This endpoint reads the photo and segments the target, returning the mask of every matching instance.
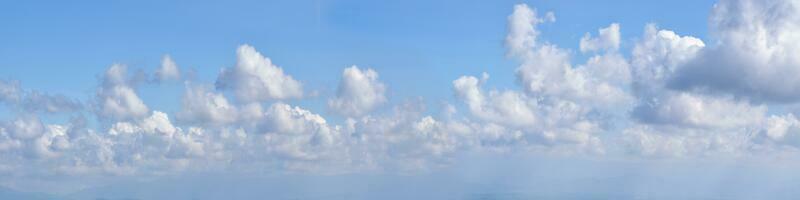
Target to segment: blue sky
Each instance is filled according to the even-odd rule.
[[[800,75],[800,30],[796,26],[800,2],[793,0],[615,1],[315,1],[260,1],[192,2],[171,1],[108,2],[104,1],[62,2],[30,1],[0,3],[0,188],[0,198],[7,191],[66,199],[107,198],[179,199],[184,198],[222,198],[224,188],[237,191],[231,198],[326,199],[492,199],[539,198],[690,199],[713,198],[734,199],[787,198],[797,194],[789,186],[796,184],[800,137]]]
[[[134,69],[152,70],[158,66],[162,55],[169,54],[184,68],[196,70],[198,81],[213,82],[220,68],[234,65],[234,49],[241,44],[253,45],[292,75],[325,94],[333,93],[333,88],[325,86],[336,85],[341,69],[354,65],[375,68],[391,87],[392,101],[422,96],[435,107],[439,101],[452,99],[452,94],[444,91],[450,90],[450,81],[462,75],[477,75],[485,71],[492,75],[491,85],[500,88],[513,88],[513,65],[504,55],[505,20],[512,6],[521,1],[483,2],[479,1],[401,2],[382,3],[367,1],[305,1],[283,2],[255,1],[215,2],[91,2],[77,3],[32,1],[9,3],[2,12],[3,24],[0,69],[5,78],[19,80],[26,88],[58,92],[76,98],[85,98],[93,93],[99,74],[113,63],[123,63]],[[656,23],[665,28],[680,28],[681,33],[701,38],[705,37],[707,27],[706,18],[713,1],[692,2],[690,8],[679,2],[634,1],[595,2],[574,1],[531,1],[539,10],[557,12],[558,23],[542,26],[546,40],[563,47],[576,49],[581,36],[613,22],[620,23],[622,35],[629,40],[622,48],[629,48],[633,39],[641,34],[645,23]],[[144,100],[166,110],[175,110],[177,99],[160,97],[143,89]],[[324,109],[320,101],[300,102],[317,110]],[[576,60],[586,57],[575,51]],[[407,81],[412,75],[418,81]]]

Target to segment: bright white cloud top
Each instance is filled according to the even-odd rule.
[[[252,46],[243,43],[235,52],[235,65],[220,69],[213,83],[191,78],[193,72],[166,55],[156,71],[132,71],[124,64],[111,64],[100,76],[92,98],[82,101],[57,94],[27,89],[17,80],[0,80],[0,101],[15,114],[10,120],[0,122],[0,173],[15,173],[14,177],[47,181],[48,177],[79,176],[103,177],[128,176],[156,177],[191,172],[257,172],[265,170],[291,173],[336,174],[369,171],[397,173],[415,173],[449,167],[456,157],[476,152],[497,155],[515,154],[643,160],[655,159],[732,158],[741,159],[770,156],[800,156],[800,122],[790,108],[800,100],[800,2],[791,0],[722,0],[713,7],[709,22],[711,38],[707,41],[653,24],[643,25],[643,35],[623,39],[620,30],[635,25],[616,23],[579,33],[578,50],[561,47],[547,40],[548,36],[541,28],[544,24],[557,25],[557,13],[537,11],[532,5],[514,5],[507,19],[507,36],[503,38],[506,55],[515,65],[513,87],[496,88],[489,85],[490,74],[465,74],[450,81],[453,101],[442,100],[443,108],[433,112],[420,100],[392,99],[392,87],[381,79],[385,74],[374,69],[352,65],[330,79],[339,81],[324,88],[313,88],[284,70],[293,66],[279,66]],[[157,110],[143,101],[139,88],[171,83],[184,83],[183,94],[163,94],[179,103],[178,110]],[[303,102],[321,98],[325,105],[305,107]],[[45,122],[53,116],[69,116],[60,123]],[[333,91],[320,97],[305,91]]]

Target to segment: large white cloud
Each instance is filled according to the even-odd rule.
[[[675,74],[678,69],[691,59],[697,56],[698,52],[705,47],[705,43],[701,40],[690,36],[681,36],[672,31],[666,30],[660,30],[653,24],[648,24],[645,28],[645,32],[642,38],[635,46],[632,53],[631,64],[631,72],[633,80],[633,89],[637,96],[655,96],[665,89],[665,85]]]
[[[476,117],[482,123],[494,128],[491,132],[499,131],[503,138],[519,134],[518,142],[530,144],[534,146],[539,145],[549,146],[574,145],[585,147],[591,152],[602,152],[602,147],[598,138],[594,135],[602,131],[596,122],[588,120],[586,116],[590,110],[583,106],[567,101],[541,102],[536,98],[532,98],[522,93],[514,91],[500,91],[492,90],[487,93],[481,90],[478,78],[470,76],[464,76],[452,82],[456,93],[460,100],[465,102],[472,116]]]
[[[598,76],[591,74],[603,70],[615,70],[619,68],[625,69],[628,65],[623,61],[617,61],[621,66],[607,67],[599,63],[602,61],[608,63],[613,57],[602,59],[598,58],[585,67],[576,68],[572,66],[569,51],[549,43],[538,41],[540,35],[537,25],[546,20],[536,16],[536,11],[523,4],[515,6],[513,13],[509,17],[509,32],[506,38],[506,46],[511,56],[519,60],[521,64],[516,71],[517,80],[522,86],[528,95],[544,98],[550,98],[602,105],[618,104],[629,100],[626,94],[619,85],[614,85]],[[619,35],[619,27],[612,24],[610,28],[604,29],[604,35]]]
[[[283,69],[272,63],[271,59],[265,57],[258,52],[254,47],[247,45],[241,45],[237,50],[237,62],[235,67],[222,69],[216,82],[217,89],[228,89],[232,90],[239,101],[248,102],[262,101],[276,99],[298,98],[302,96],[302,84],[291,76],[284,73]]]
[[[643,36],[633,49],[631,69],[634,93],[638,101],[631,115],[634,124],[624,129],[622,140],[623,148],[634,154],[650,156],[664,156],[668,157],[685,156],[704,156],[723,155],[738,156],[758,152],[753,143],[759,132],[770,124],[765,124],[768,109],[766,105],[754,105],[747,101],[730,95],[718,94],[709,94],[697,91],[688,91],[674,90],[669,87],[670,81],[688,66],[684,65],[702,55],[705,45],[701,40],[688,36],[681,36],[669,30],[658,30],[655,25],[647,25]]]
[[[699,56],[687,63],[679,72],[670,83],[673,88],[684,90],[692,90],[710,93],[719,93],[730,94],[756,101],[777,102],[797,102],[800,98],[800,78],[795,75],[800,74],[800,58],[796,55],[800,54],[800,26],[795,25],[800,18],[800,2],[792,0],[722,0],[713,7],[710,17],[710,31],[714,42],[708,47],[702,50]]]
[[[384,84],[378,80],[378,73],[371,69],[360,70],[357,66],[352,66],[344,70],[340,84],[337,91],[336,97],[329,100],[328,104],[330,108],[339,113],[346,116],[356,117],[361,116],[373,110],[373,109],[386,101]]]
[[[517,80],[525,92],[491,90],[484,92],[480,86],[488,77],[485,73],[482,79],[469,76],[461,77],[453,82],[457,97],[466,103],[471,115],[490,126],[496,131],[521,134],[521,142],[533,146],[556,149],[575,151],[603,152],[603,145],[597,135],[606,131],[599,119],[591,116],[596,115],[623,117],[626,103],[632,100],[631,96],[625,92],[625,87],[629,82],[628,61],[614,51],[618,44],[611,44],[606,54],[594,56],[585,64],[577,67],[572,67],[569,51],[539,40],[538,24],[548,20],[538,17],[534,10],[525,5],[517,5],[509,18],[509,32],[506,38],[506,45],[510,55],[521,62],[516,71]],[[619,27],[613,24],[604,30],[602,35],[618,35]]]

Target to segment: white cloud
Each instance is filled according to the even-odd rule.
[[[683,64],[696,56],[699,51],[705,47],[705,43],[699,39],[689,36],[681,36],[672,31],[666,30],[659,30],[654,24],[648,24],[645,28],[645,32],[643,38],[635,46],[632,53],[631,70],[633,81],[633,85],[634,92],[641,96],[653,96],[664,89],[666,83]]]
[[[13,103],[19,101],[20,97],[20,93],[21,93],[18,81],[14,81],[0,80],[0,102]]]
[[[698,56],[702,56],[701,52],[706,46],[701,40],[688,36],[681,36],[667,30],[658,30],[655,25],[650,24],[645,27],[644,37],[634,46],[631,68],[633,77],[632,85],[638,102],[631,115],[634,123],[624,129],[622,138],[625,149],[630,153],[648,156],[669,157],[726,155],[739,156],[753,151],[753,133],[762,128],[767,112],[767,105],[752,105],[747,101],[727,95],[713,95],[688,91],[673,90],[668,86],[669,82],[686,64]]]
[[[237,50],[237,63],[235,67],[223,69],[220,73],[216,83],[217,89],[228,89],[232,90],[239,101],[244,102],[253,102],[279,99],[298,98],[302,96],[302,84],[290,76],[284,73],[283,69],[273,64],[271,60],[261,55],[254,47],[247,45],[241,45]]]
[[[237,121],[237,110],[235,106],[230,103],[224,95],[211,91],[207,88],[202,86],[193,86],[187,85],[182,100],[182,107],[181,111],[177,113],[177,117],[178,121],[204,126],[211,125],[215,126],[228,124]]]
[[[156,70],[155,75],[156,80],[159,81],[176,80],[180,79],[180,71],[177,65],[172,59],[169,55],[165,55],[162,59],[161,64],[161,66]]]
[[[580,51],[583,52],[598,51],[600,50],[615,51],[619,49],[620,41],[620,27],[618,23],[613,23],[605,28],[599,29],[599,34],[597,38],[592,38],[590,33],[586,33],[580,40]]]
[[[800,2],[788,0],[763,1],[759,0],[722,0],[713,7],[709,20],[711,37],[715,40],[713,44],[703,50],[697,57],[686,64],[670,82],[672,88],[697,91],[708,93],[719,93],[730,94],[756,101],[777,102],[783,103],[790,102],[797,102],[800,98],[800,79],[796,74],[800,73],[800,34],[800,26],[795,25],[800,18]]]
[[[493,90],[486,94],[481,90],[478,78],[471,76],[463,76],[453,82],[453,86],[459,99],[465,102],[473,115],[485,121],[518,127],[529,127],[537,124],[537,117],[534,112],[538,109],[538,102],[533,99],[529,99],[520,93],[512,91],[505,91],[501,92]]]
[[[551,12],[539,18],[536,11],[524,4],[516,5],[508,20],[508,34],[505,39],[508,55],[520,63],[514,73],[519,89],[496,89],[488,84],[489,76],[462,76],[451,82],[458,105],[447,101],[440,116],[425,110],[423,100],[401,104],[386,112],[371,113],[386,102],[386,88],[375,71],[354,66],[344,69],[336,95],[311,102],[286,100],[303,97],[302,84],[247,44],[238,48],[236,66],[223,69],[216,81],[216,89],[187,83],[173,124],[167,112],[150,109],[136,93],[138,76],[129,76],[124,65],[113,65],[106,72],[90,106],[100,123],[82,122],[81,102],[62,95],[22,90],[17,81],[0,81],[0,100],[12,106],[15,111],[30,111],[0,124],[0,169],[22,174],[18,177],[57,175],[159,175],[188,171],[236,170],[261,172],[272,169],[337,173],[366,170],[424,170],[447,165],[462,152],[585,154],[625,153],[629,155],[665,157],[734,155],[739,156],[775,151],[800,150],[800,120],[780,107],[753,101],[749,98],[791,100],[790,96],[782,96],[792,84],[792,68],[796,58],[785,56],[794,53],[792,26],[793,8],[782,7],[795,2],[722,1],[715,9],[712,22],[718,41],[709,47],[700,39],[647,25],[643,35],[634,46],[629,59],[620,51],[620,25],[615,23],[600,29],[596,38],[587,33],[580,41],[580,52],[592,54],[585,63],[573,65],[570,49],[561,48],[542,39],[538,25],[556,20]],[[695,71],[718,69],[727,74],[710,76],[712,82],[745,72],[756,73],[731,80],[753,83],[752,87],[731,92],[704,81],[691,83],[692,89],[677,87],[674,82]],[[157,80],[180,79],[180,70],[166,55],[156,73]],[[728,53],[739,56],[729,62],[740,62],[739,68],[701,68],[697,63],[709,63]],[[315,112],[321,103],[347,118],[340,122]],[[58,112],[76,115],[76,120],[60,123],[61,118],[37,118],[37,114]],[[773,89],[759,90],[780,80],[789,80],[789,84]],[[763,63],[768,73],[748,68]],[[775,8],[775,13],[766,13],[767,8]]]
[[[5,124],[0,124],[0,153],[8,158],[30,159],[37,160],[54,158],[60,155],[60,153],[70,147],[69,136],[66,135],[66,127],[58,125],[50,125],[44,124],[37,116],[27,116],[18,118]],[[21,165],[26,163],[17,163]]]
[[[696,125],[700,123],[706,123],[706,121],[697,121],[701,118],[694,116],[708,111],[702,109],[709,106],[710,101],[716,101],[708,97],[681,93],[681,92],[668,90],[665,85],[683,63],[697,55],[697,52],[705,46],[701,40],[688,36],[680,36],[669,30],[658,30],[654,24],[648,24],[645,28],[644,36],[635,46],[632,53],[631,71],[632,77],[632,88],[639,101],[634,111],[634,116],[641,121],[653,123],[659,122],[668,123],[692,122],[687,125]],[[718,109],[713,111],[723,111],[727,109],[724,105],[738,105],[730,100],[718,100],[716,104]]]
[[[616,68],[626,68],[625,61],[616,60],[617,64],[623,64],[623,66],[603,67],[599,62],[601,58],[596,59],[590,68],[584,67],[574,68],[570,62],[570,55],[569,51],[548,43],[544,43],[537,41],[539,34],[537,26],[541,21],[536,15],[535,11],[526,6],[517,5],[513,14],[509,18],[509,31],[506,41],[506,46],[511,54],[520,60],[521,64],[516,71],[517,80],[522,86],[528,95],[544,98],[552,98],[603,105],[613,105],[627,102],[629,98],[619,85],[614,85],[598,76],[590,73],[616,73],[614,72],[604,72],[599,70],[611,70],[620,71]],[[603,61],[614,61],[612,56],[605,56]]]
[[[19,118],[15,120],[8,125],[6,125],[6,129],[10,132],[10,136],[16,139],[30,139],[35,138],[43,134],[45,130],[43,123],[36,117],[31,116]]]
[[[131,134],[139,132],[151,133],[151,134],[155,133],[170,136],[178,130],[173,126],[168,117],[167,114],[159,111],[153,111],[152,115],[135,123],[127,122],[116,122],[108,132],[113,135],[126,134]]]
[[[68,113],[82,110],[83,106],[78,100],[72,99],[63,95],[55,95],[33,91],[28,91],[21,89],[19,82],[14,80],[8,81],[0,80],[0,103],[4,103],[9,106],[9,107],[18,111],[51,113]]]
[[[492,90],[486,95],[480,88],[480,83],[476,77],[464,76],[453,82],[456,93],[460,100],[464,101],[470,110],[470,114],[480,120],[481,126],[493,127],[495,128],[484,130],[478,129],[473,131],[481,134],[486,133],[491,135],[487,138],[491,141],[501,138],[515,138],[519,141],[508,141],[502,142],[507,144],[520,143],[525,143],[535,146],[559,147],[576,145],[581,148],[567,148],[561,150],[568,151],[581,151],[585,147],[590,152],[602,152],[602,146],[597,138],[593,134],[601,131],[597,124],[585,118],[589,110],[582,106],[568,101],[557,101],[542,103],[535,98],[531,98],[521,93],[513,91],[501,91]]]
[[[269,107],[265,113],[266,123],[264,128],[270,132],[289,134],[298,134],[314,132],[312,130],[327,126],[326,120],[319,115],[310,112],[299,107],[293,107],[287,104],[281,103],[275,103]]]
[[[540,23],[546,22],[544,19],[538,18],[536,10],[531,8],[525,4],[518,4],[514,6],[514,11],[508,18],[508,33],[505,39],[505,43],[508,47],[508,56],[519,56],[529,53],[529,49],[537,45],[537,38],[540,33],[536,27]],[[554,14],[548,12],[547,19],[555,20]]]
[[[800,148],[800,122],[792,113],[778,116],[771,116],[767,118],[762,130],[760,136],[770,142],[785,145],[791,146],[796,148]]]
[[[307,110],[281,103],[275,103],[266,110],[264,122],[260,128],[261,133],[268,144],[267,149],[271,152],[293,159],[302,160],[320,160],[322,156],[326,155],[331,156],[335,151],[331,149],[334,145],[340,143],[341,137],[336,129],[329,126],[324,118]]]
[[[578,67],[579,69],[583,69],[594,78],[604,82],[603,84],[608,84],[623,88],[627,88],[631,81],[631,76],[630,65],[626,59],[621,55],[617,53],[608,53],[606,54],[593,56],[583,65]]]
[[[115,64],[108,69],[103,77],[103,82],[96,95],[96,111],[99,116],[116,120],[138,119],[145,116],[149,113],[149,108],[138,96],[133,88],[128,84],[126,71],[126,67],[123,65]]]
[[[688,127],[702,127],[716,129],[747,126],[758,122],[765,114],[767,110],[767,106],[751,106],[747,102],[737,101],[731,98],[713,97],[686,93],[673,93],[664,91],[670,95],[659,96],[654,99],[644,100],[634,111],[633,116],[646,123],[663,124],[667,124]]]
[[[40,111],[50,113],[56,113],[73,112],[81,110],[83,106],[79,101],[69,98],[63,95],[56,95],[44,94],[34,91],[27,93],[24,98],[22,103],[22,107],[26,110],[35,112]]]
[[[342,132],[351,138],[349,150],[354,153],[353,156],[368,156],[368,160],[360,160],[355,164],[364,165],[368,168],[373,168],[409,171],[425,170],[448,164],[451,157],[459,149],[465,149],[475,144],[472,137],[472,127],[466,127],[462,123],[453,121],[440,121],[430,116],[424,115],[424,107],[420,101],[409,101],[395,107],[394,112],[389,115],[373,116],[367,116],[357,119],[348,119],[345,127]]]
[[[338,88],[336,97],[328,100],[328,106],[335,111],[345,116],[356,117],[364,115],[386,101],[384,84],[378,80],[378,73],[371,69],[361,70],[357,66],[353,66],[345,69],[342,75],[342,79]]]
[[[624,106],[633,99],[624,89],[629,82],[629,65],[626,59],[614,51],[593,57],[584,65],[572,68],[569,51],[539,40],[538,24],[545,21],[537,17],[534,10],[524,5],[518,5],[509,19],[509,32],[506,38],[506,45],[510,55],[522,62],[516,71],[517,83],[521,84],[525,92],[491,90],[487,93],[480,89],[480,83],[486,81],[470,76],[464,76],[453,82],[456,94],[467,106],[473,116],[490,129],[479,129],[478,133],[487,133],[486,138],[513,138],[518,141],[506,141],[499,144],[524,144],[534,149],[547,152],[582,152],[601,153],[605,151],[602,142],[596,135],[605,131],[601,124],[606,123],[589,115],[598,115],[624,117]],[[618,34],[618,26],[612,25],[602,33],[603,37],[619,37],[608,35]],[[619,39],[609,46],[604,48],[617,48]],[[495,134],[501,137],[491,136],[497,132],[506,132],[511,134]]]

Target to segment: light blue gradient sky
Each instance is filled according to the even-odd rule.
[[[641,36],[646,23],[655,23],[664,29],[678,30],[680,35],[691,35],[705,40],[707,31],[707,16],[714,1],[640,1],[626,0],[602,1],[399,1],[385,2],[363,1],[293,1],[289,2],[251,1],[208,2],[204,1],[68,2],[18,1],[4,3],[0,8],[0,78],[19,80],[24,88],[64,94],[84,101],[94,94],[100,74],[113,63],[127,64],[132,70],[140,69],[151,71],[158,67],[162,56],[168,53],[183,69],[195,69],[197,82],[213,83],[220,69],[235,65],[235,48],[241,44],[251,44],[288,73],[305,84],[308,91],[318,91],[321,97],[292,102],[319,113],[325,113],[325,98],[333,93],[342,69],[354,65],[374,68],[388,86],[388,99],[394,103],[422,96],[431,110],[436,111],[443,101],[452,101],[451,82],[462,75],[478,76],[484,71],[491,75],[488,88],[518,88],[514,81],[514,63],[506,59],[503,42],[506,32],[506,19],[515,3],[528,3],[542,12],[553,11],[558,22],[541,26],[543,39],[564,48],[578,49],[578,42],[585,32],[596,34],[596,30],[615,22],[621,24],[622,52],[626,55],[633,44],[632,39]],[[180,93],[183,85],[168,85],[155,88],[140,89],[140,96],[150,106],[159,110],[176,111],[180,100],[162,93]],[[588,57],[576,51],[572,53],[575,63],[581,63]]]

